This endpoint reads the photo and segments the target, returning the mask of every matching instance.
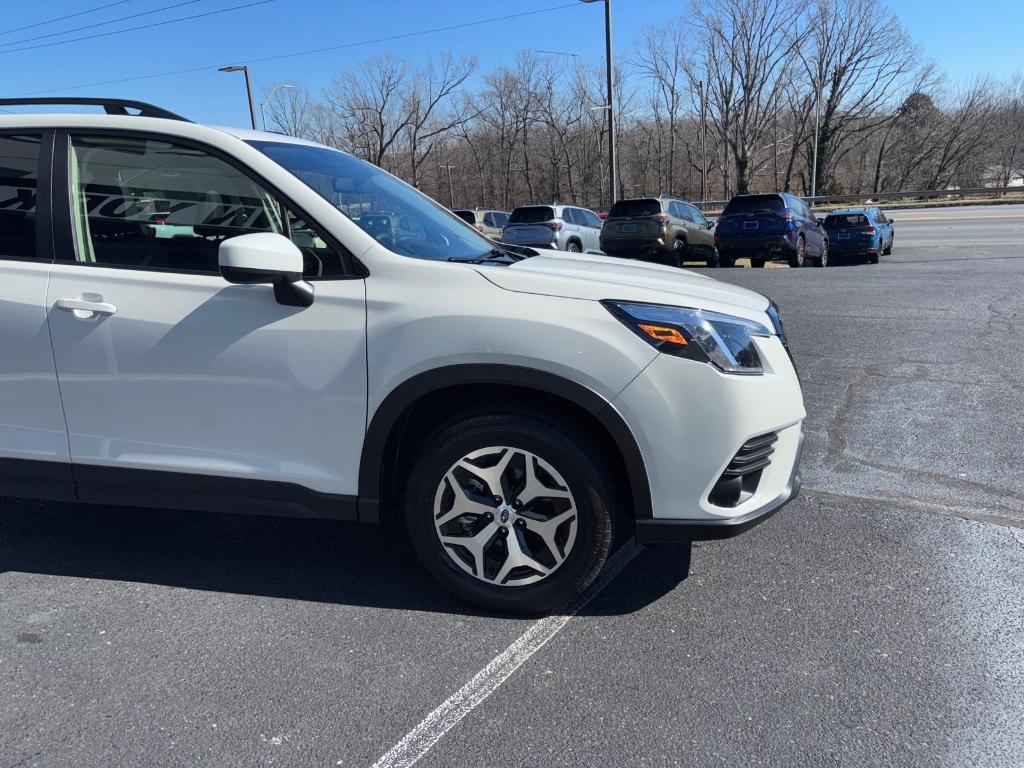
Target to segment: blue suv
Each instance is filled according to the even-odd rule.
[[[744,195],[733,197],[719,219],[715,235],[721,266],[733,266],[737,259],[749,257],[752,267],[762,268],[767,260],[786,261],[792,267],[802,267],[810,263],[816,266],[826,266],[828,262],[829,240],[822,221],[817,219],[803,200],[788,193]]]

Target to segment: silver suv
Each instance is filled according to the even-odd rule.
[[[553,249],[579,253],[584,252],[601,253],[600,238],[602,222],[598,215],[589,209],[559,204],[522,206],[514,209],[501,237],[502,241],[510,244]]]

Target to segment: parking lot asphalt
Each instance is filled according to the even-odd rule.
[[[802,378],[808,410],[803,495],[772,519],[736,540],[643,550],[599,593],[423,754],[417,766],[912,765],[1020,766],[1024,752],[1024,452],[1024,206],[897,213],[896,251],[877,265],[826,269],[722,270],[713,276],[765,292],[780,304]],[[0,513],[0,766],[371,766],[535,623],[472,612],[451,600],[415,565],[409,545],[394,531],[315,522],[60,505],[3,498]]]

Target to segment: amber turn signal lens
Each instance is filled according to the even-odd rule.
[[[639,324],[639,328],[656,341],[664,343],[669,343],[685,347],[688,343],[684,335],[678,330],[674,328],[662,326],[645,324]]]

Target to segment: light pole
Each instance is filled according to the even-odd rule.
[[[612,19],[611,0],[579,0],[584,3],[604,2],[605,8],[607,86],[607,101],[605,107],[607,111],[609,145],[608,149],[609,159],[609,207],[616,202],[617,194],[616,151],[615,118],[613,100],[614,70],[612,36]]]
[[[454,193],[452,176],[452,172],[456,167],[449,162],[444,165],[439,165],[440,170],[441,169],[447,170],[448,178],[448,183],[450,195],[450,208],[454,210]]]
[[[275,93],[280,89],[295,89],[297,86],[293,84],[279,84],[272,89],[266,100],[260,103],[260,110],[263,129],[265,132],[267,129],[267,124],[264,107],[271,101]]]
[[[706,124],[705,91],[704,82],[700,80],[698,84],[700,99],[700,120],[701,154],[702,161],[701,170],[701,202],[706,202],[707,198],[707,180],[706,135],[707,137]]]
[[[219,72],[244,72],[248,98],[251,122],[251,126],[255,131],[257,128],[255,110],[249,65],[233,65],[219,68]]]

